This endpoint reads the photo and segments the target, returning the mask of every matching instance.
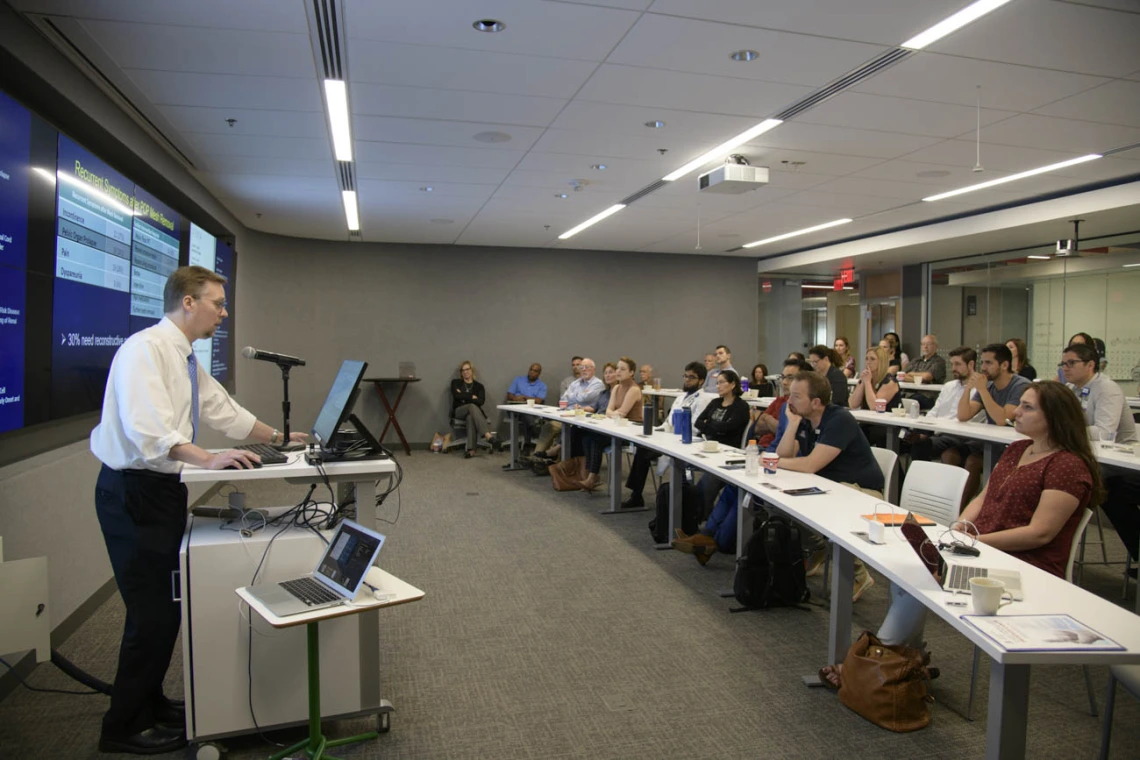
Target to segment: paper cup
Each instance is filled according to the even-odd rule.
[[[779,461],[779,455],[771,452],[765,452],[761,454],[761,464],[765,475],[773,476],[777,473]]]
[[[703,442],[703,451],[710,453],[719,451],[719,443],[714,440],[707,440]]]
[[[529,406],[535,406],[536,404],[536,400],[534,399],[527,399],[526,404]]]
[[[565,400],[560,400],[559,403],[559,409],[566,409],[568,406],[568,402]]]
[[[920,375],[916,375],[911,377],[911,382],[917,385],[921,385],[924,381],[924,377]]]
[[[876,412],[882,413],[886,411],[887,405],[887,401],[883,399],[876,399],[874,403],[874,407]]]

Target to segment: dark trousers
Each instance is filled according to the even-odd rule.
[[[654,459],[660,455],[644,447],[637,447],[626,482],[626,487],[630,489],[633,495],[641,496]]]
[[[582,435],[582,443],[587,471],[593,474],[599,474],[605,449],[612,441],[612,437],[585,430]],[[616,455],[620,455],[619,451]]]
[[[1105,485],[1107,493],[1102,509],[1109,518],[1125,545],[1133,560],[1137,561],[1140,550],[1140,476],[1132,475],[1119,475],[1107,478]]]
[[[104,466],[99,474],[95,494],[96,510],[119,590],[127,608],[110,708],[103,718],[103,735],[111,737],[126,737],[155,725],[154,711],[165,703],[162,687],[181,624],[181,607],[174,600],[172,574],[178,567],[180,545],[186,523],[187,491],[177,476],[143,471],[116,471]]]

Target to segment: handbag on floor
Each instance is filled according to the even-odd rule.
[[[921,650],[903,646],[885,645],[870,632],[866,632],[851,646],[843,664],[839,697],[842,703],[872,723],[895,732],[908,732],[926,727],[931,721],[930,705],[933,700],[927,689],[928,675],[924,656]]]
[[[585,457],[579,456],[550,465],[549,470],[554,490],[559,491],[566,491],[581,490],[580,481],[585,479],[587,475]]]

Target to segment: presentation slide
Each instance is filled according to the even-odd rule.
[[[130,293],[98,288],[56,277],[53,304],[52,397],[53,416],[66,416],[100,408],[110,365],[116,351],[129,335],[129,321]]]
[[[219,240],[216,245],[215,251],[214,270],[228,279],[226,290],[228,303],[227,310],[231,316],[217,329],[212,340],[211,375],[225,386],[229,380],[229,366],[231,355],[231,334],[235,300],[234,271],[234,252],[229,244]]]
[[[180,217],[176,212],[140,187],[135,186],[131,255],[131,332],[143,329],[157,323],[163,316],[163,291],[166,279],[178,268],[180,223]]]
[[[30,145],[31,113],[0,91],[0,265],[25,269],[26,263],[28,204],[28,189],[30,166]]]
[[[0,432],[17,429],[24,425],[25,287],[25,273],[21,270],[0,266]]]
[[[189,249],[188,265],[205,267],[213,272],[215,268],[215,258],[216,238],[194,224],[190,222]],[[192,346],[200,367],[210,367],[213,375],[214,358],[213,353],[213,338],[209,338],[195,341]]]

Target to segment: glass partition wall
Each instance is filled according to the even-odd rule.
[[[1140,379],[1140,232],[1082,241],[1078,255],[1056,257],[1054,246],[930,263],[929,323],[944,352],[960,344],[976,348],[1017,337],[1026,340],[1028,357],[1042,379],[1054,376],[1062,352],[1072,334],[1084,332],[1104,341],[1106,363],[1102,370],[1110,377],[1121,382],[1132,396]]]

